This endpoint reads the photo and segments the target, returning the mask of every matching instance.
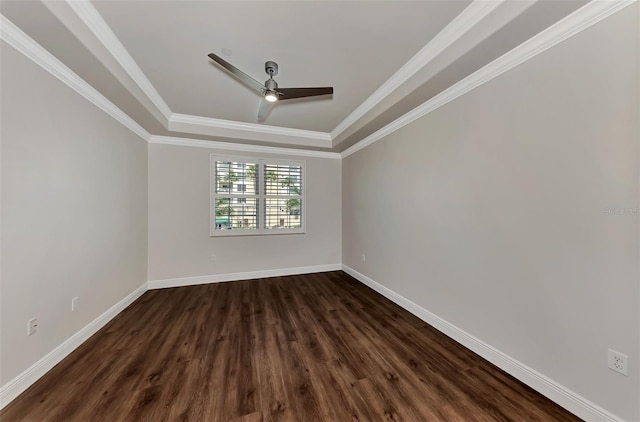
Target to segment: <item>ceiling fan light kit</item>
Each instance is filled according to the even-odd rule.
[[[208,56],[223,68],[258,92],[267,102],[274,103],[280,100],[285,100],[297,98],[302,98],[333,94],[333,87],[316,87],[294,88],[278,88],[277,82],[272,78],[278,74],[278,64],[272,61],[265,62],[265,72],[269,75],[269,79],[265,81],[264,85],[215,54],[211,52]],[[261,104],[258,116],[258,120],[264,119],[266,112],[265,108]]]
[[[278,98],[277,92],[273,91],[266,91],[264,97],[265,100],[269,102],[275,102],[279,99]]]

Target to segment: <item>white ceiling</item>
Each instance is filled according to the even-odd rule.
[[[276,79],[280,87],[334,86],[333,98],[310,99],[279,102],[264,122],[270,125],[329,132],[431,39],[467,5],[466,1],[428,2],[219,2],[151,2],[95,1],[94,5],[171,109],[178,113],[255,123],[260,97],[208,58],[206,54],[213,52],[262,82],[268,78],[264,70],[265,60],[277,61],[280,69]],[[232,49],[233,54],[228,57],[223,55],[222,48]],[[144,16],[144,31],[140,26],[140,16]]]
[[[1,13],[154,135],[340,151],[424,102],[580,7],[586,0],[376,1],[114,1],[72,2],[4,1],[0,4]],[[282,87],[334,86],[333,96],[279,102],[261,125],[256,117],[260,97],[206,57],[212,51],[260,81],[267,80],[263,62],[274,59],[279,65],[278,84]],[[232,50],[231,56],[223,54],[222,48]]]

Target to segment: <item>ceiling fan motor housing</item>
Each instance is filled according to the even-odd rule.
[[[278,86],[278,85],[276,81],[272,79],[267,79],[269,80],[265,81],[265,88],[269,91],[273,91],[277,90]]]

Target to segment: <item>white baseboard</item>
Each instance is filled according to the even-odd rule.
[[[551,379],[475,337],[461,329],[377,282],[353,269],[343,264],[341,269],[361,282],[384,296],[456,341],[558,404],[586,421],[623,421],[618,417]]]
[[[331,271],[337,271],[343,269],[341,264],[324,265],[246,272],[182,278],[148,281],[113,306],[101,315],[20,374],[0,388],[0,409],[2,409],[28,388],[74,350],[149,289],[154,289],[230,281],[243,280],[290,275],[303,274]]]
[[[0,409],[3,408],[123,310],[149,289],[154,289],[260,278],[341,270],[341,269],[363,283],[487,360],[586,421],[619,421],[623,420],[560,384],[491,346],[454,325],[344,264],[325,265],[245,272],[149,281],[138,288],[19,375],[0,388]]]
[[[148,289],[156,289],[185,286],[243,280],[302,274],[308,274],[320,272],[337,271],[342,269],[342,264],[330,264],[326,265],[310,266],[257,271],[219,274],[179,278],[148,281]]]
[[[2,409],[28,388],[47,372],[94,334],[145,292],[147,291],[147,284],[146,282],[79,331],[73,335],[53,350],[20,374],[6,384],[0,387],[0,409]]]

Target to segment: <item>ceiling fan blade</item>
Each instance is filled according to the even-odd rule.
[[[261,99],[260,101],[257,118],[258,122],[263,122],[271,111],[273,107],[274,103]]]
[[[325,95],[333,94],[333,87],[317,87],[313,88],[278,88],[277,91],[281,94],[278,100],[283,100],[306,97]]]
[[[226,61],[213,53],[211,53],[207,56],[209,57],[239,79],[244,82],[259,93],[263,93],[265,89],[264,85]]]

